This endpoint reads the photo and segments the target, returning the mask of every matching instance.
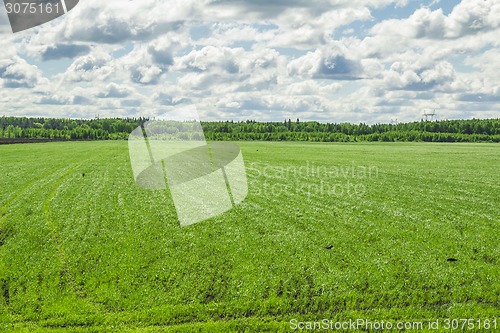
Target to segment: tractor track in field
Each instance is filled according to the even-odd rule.
[[[65,169],[69,168],[72,164],[63,168],[56,166],[51,168],[46,172],[41,175],[35,179],[27,183],[8,198],[0,207],[0,230],[2,227],[2,223],[6,218],[9,208],[17,199],[27,192],[31,188],[37,184],[42,182],[47,179],[55,178],[53,177],[62,170],[60,169]],[[82,165],[91,163],[93,160],[99,160],[95,158],[93,159],[88,159],[86,163],[80,163],[69,171],[67,173],[74,172],[77,168],[82,166]]]
[[[37,184],[44,181],[47,177],[51,178],[60,171],[60,167],[57,166],[50,169],[39,177],[34,180],[27,183],[20,189],[8,198],[0,207],[0,248],[4,245],[6,240],[10,234],[9,230],[6,230],[5,222],[7,218],[9,209],[12,204],[25,193],[29,192],[30,189]]]
[[[71,167],[60,177],[57,180],[51,187],[51,189],[47,196],[42,203],[42,210],[43,218],[48,227],[49,231],[48,241],[53,243],[55,245],[56,253],[55,253],[61,266],[60,275],[61,279],[65,278],[71,287],[74,293],[78,295],[84,295],[85,293],[77,283],[72,275],[69,271],[68,266],[68,260],[65,249],[60,238],[60,225],[52,218],[52,210],[50,206],[51,203],[56,196],[58,191],[67,179],[68,180],[79,168],[90,164],[98,159],[95,158],[89,158],[84,162],[75,164]]]
[[[9,206],[18,198],[36,184],[41,182],[48,177],[51,177],[56,174],[60,171],[60,167],[53,167],[47,172],[43,174],[39,177],[34,180],[27,183],[20,189],[13,194],[6,200],[4,204],[0,206],[0,227],[2,220],[6,216]]]
[[[56,175],[61,172],[61,168],[58,165],[49,169],[39,177],[27,183],[20,189],[10,196],[2,206],[0,206],[0,254],[1,254],[3,245],[5,245],[6,241],[13,235],[13,228],[5,223],[7,219],[10,206],[25,195],[29,194],[31,189],[38,184],[42,183],[48,179],[56,178]],[[1,294],[7,304],[10,304],[10,296],[8,278],[4,277],[0,278]],[[68,176],[77,168],[75,166],[68,171],[64,174]],[[61,184],[64,180],[60,180]],[[56,190],[54,189],[54,194]],[[2,265],[1,261],[0,265]]]
[[[62,168],[58,166],[53,167],[36,179],[27,183],[20,189],[13,194],[0,208],[0,251],[5,242],[10,235],[9,228],[5,228],[5,222],[9,216],[8,212],[11,206],[19,199],[32,192],[32,189],[39,184],[46,190],[47,195],[41,205],[43,218],[49,231],[47,241],[53,243],[56,251],[55,255],[61,265],[60,277],[66,279],[74,292],[78,294],[83,293],[69,273],[67,267],[68,262],[65,250],[60,239],[59,232],[59,226],[54,219],[52,215],[51,203],[56,196],[58,191],[65,182],[81,168],[94,162],[97,158],[90,158],[84,162],[74,163],[70,164]],[[0,287],[5,288],[8,282],[0,280]]]
[[[67,267],[67,259],[66,252],[61,242],[59,234],[59,227],[52,217],[52,212],[50,205],[56,195],[58,190],[65,181],[70,178],[83,163],[79,163],[71,167],[60,177],[57,180],[51,187],[51,189],[47,196],[43,201],[42,208],[43,219],[46,223],[49,229],[48,242],[54,243],[56,250],[55,256],[56,255],[61,265],[60,277],[62,278],[66,275],[74,291],[77,287],[76,284],[69,274]]]

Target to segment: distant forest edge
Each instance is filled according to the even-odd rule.
[[[390,142],[394,141],[445,142],[500,142],[500,119],[490,119],[426,121],[392,124],[380,124],[322,123],[311,121],[303,122],[298,119],[294,120],[288,119],[282,122],[260,122],[252,121],[236,122],[232,121],[216,122],[201,122],[207,140],[224,141],[254,140],[259,141],[298,141],[331,142],[379,141]],[[0,143],[14,143],[77,140],[125,140],[134,129],[148,121],[148,118],[130,118],[124,119],[116,118],[94,119],[87,120],[44,118],[10,117],[2,116],[0,120]]]

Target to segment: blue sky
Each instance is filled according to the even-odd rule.
[[[91,118],[98,114],[102,117],[155,116],[189,105],[194,105],[204,120],[281,120],[285,118],[334,122],[380,122],[421,120],[424,111],[436,110],[439,120],[500,117],[500,83],[496,77],[500,67],[500,2],[493,0],[431,0],[425,1],[393,0],[265,0],[146,0],[118,1],[84,0],[69,13],[47,24],[15,34],[11,32],[4,7],[0,11],[0,91],[1,115]]]

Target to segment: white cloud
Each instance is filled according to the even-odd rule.
[[[240,69],[236,61],[241,55],[245,52],[243,48],[231,48],[223,47],[219,48],[211,46],[207,46],[198,51],[194,50],[182,57],[177,59],[176,60],[175,70],[185,71],[204,72],[211,70],[221,70],[228,73],[238,73]]]
[[[41,73],[37,67],[29,64],[23,59],[18,56],[15,56],[10,59],[0,59],[0,83],[3,88],[35,88],[41,81],[43,79]]]
[[[400,8],[413,4],[406,0],[266,0],[172,0],[115,1],[85,0],[65,16],[50,23],[16,35],[4,33],[0,42],[0,86],[0,100],[4,112],[18,114],[19,110],[44,115],[147,115],[158,114],[182,104],[194,103],[213,119],[281,119],[283,114],[309,119],[376,122],[393,118],[413,120],[422,108],[437,108],[444,114],[476,115],[475,111],[490,115],[500,104],[498,78],[499,64],[500,2],[492,0],[464,0],[447,15],[439,7],[443,2],[435,1],[404,16]],[[386,10],[402,14],[399,19],[382,18]],[[5,29],[5,16],[0,9],[0,34]]]
[[[309,52],[304,56],[298,59],[291,61],[288,66],[288,72],[290,76],[297,75],[307,78],[318,79],[347,80],[353,80],[361,78],[363,74],[362,66],[360,62],[354,59],[349,58],[342,50],[334,49],[328,50],[317,50],[314,52]]]
[[[96,97],[101,98],[122,98],[130,96],[133,92],[132,89],[129,88],[125,86],[121,86],[114,83],[112,83],[107,85],[105,89],[101,91],[96,94]]]
[[[114,68],[109,64],[112,59],[108,54],[95,52],[95,53],[77,58],[69,67],[63,76],[65,80],[76,82],[85,81],[92,82],[94,81],[101,82],[107,79],[114,72]]]
[[[495,0],[463,0],[460,4],[456,6],[449,16],[447,22],[447,26],[446,37],[454,38],[468,34],[476,34],[481,31],[489,30],[498,28],[500,25],[500,3]]]
[[[372,30],[372,35],[398,35],[408,38],[428,38],[432,39],[453,38],[457,38],[490,30],[497,29],[500,25],[500,3],[495,0],[464,0],[456,6],[448,16],[444,15],[442,9],[431,11],[427,6],[416,10],[409,18],[400,20],[386,20],[374,26]]]
[[[242,48],[217,47],[207,46],[198,51],[194,50],[184,56],[175,59],[174,70],[189,72],[178,79],[180,86],[187,90],[192,89],[199,91],[205,91],[209,89],[216,94],[220,94],[239,91],[264,91],[271,88],[276,85],[280,71],[284,71],[284,60],[275,50],[263,48],[259,48],[247,51]]]
[[[391,65],[390,70],[386,72],[383,81],[386,89],[395,90],[416,90],[414,91],[427,90],[438,91],[443,89],[445,85],[453,82],[455,78],[455,72],[453,66],[449,63],[444,61],[433,65],[432,67],[419,67],[418,64],[412,63],[395,62]]]

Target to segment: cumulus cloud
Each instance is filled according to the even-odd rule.
[[[49,96],[44,96],[40,98],[36,101],[37,104],[50,105],[86,105],[91,104],[91,99],[88,98],[84,96],[79,95],[67,96],[56,95],[53,95]]]
[[[121,43],[132,40],[146,41],[156,37],[162,34],[182,28],[182,22],[194,14],[199,6],[196,6],[196,1],[187,1],[175,0],[167,2],[156,0],[130,1],[126,2],[117,1],[86,0],[67,15],[71,17],[57,25],[56,38],[74,41],[87,41],[111,44]]]
[[[455,78],[455,72],[453,66],[449,63],[444,61],[427,68],[419,68],[417,64],[409,63],[396,62],[392,64],[390,70],[385,73],[384,84],[387,89],[400,90],[417,90],[415,91],[443,88],[445,85],[453,82]]]
[[[127,97],[131,95],[132,91],[131,89],[125,86],[120,86],[114,83],[112,83],[107,85],[105,89],[99,92],[96,96],[96,97],[101,98],[122,98]]]
[[[152,58],[153,62],[166,66],[172,65],[173,61],[173,57],[178,50],[188,47],[192,44],[191,36],[187,30],[181,30],[183,31],[171,32],[166,33],[159,37],[154,39],[147,44],[148,53]]]
[[[108,54],[100,53],[95,53],[84,56],[78,58],[72,63],[64,74],[64,79],[68,81],[78,82],[85,81],[89,82],[96,81],[103,81],[111,75],[115,70],[110,63],[112,59]]]
[[[433,11],[426,7],[416,10],[409,18],[400,20],[387,20],[374,26],[372,30],[372,35],[399,35],[411,38],[428,38],[432,39],[451,38],[457,38],[498,28],[500,25],[500,4],[494,0],[464,0],[456,6],[448,16],[444,15],[442,9],[438,9]]]
[[[86,0],[62,18],[23,33],[5,35],[0,42],[0,86],[0,100],[4,110],[15,112],[23,108],[39,114],[107,115],[153,115],[185,103],[196,103],[212,119],[281,119],[284,113],[291,118],[349,121],[383,121],[385,117],[414,120],[416,110],[436,108],[447,114],[463,114],[474,110],[491,113],[499,106],[498,95],[500,88],[496,74],[500,68],[499,62],[500,4],[494,0],[463,0],[450,11],[439,8],[442,2],[434,1],[411,12],[398,10],[413,3],[407,0],[269,0],[265,1],[235,0],[172,0],[114,1]],[[0,8],[0,34],[6,22]],[[396,18],[387,18],[387,12],[396,13]]]
[[[41,55],[44,61],[51,60],[55,60],[63,58],[74,58],[74,57],[86,54],[90,52],[90,47],[86,45],[66,44],[57,44],[48,47],[44,49]]]
[[[309,52],[304,56],[290,62],[288,66],[288,72],[290,76],[297,75],[307,78],[318,79],[345,80],[355,80],[361,78],[363,73],[363,70],[360,62],[349,58],[342,52],[338,50],[325,51],[317,50],[314,52]]]
[[[230,15],[242,18],[246,17],[243,14],[253,13],[259,17],[268,19],[277,17],[281,14],[290,10],[305,9],[316,16],[332,9],[337,9],[357,7],[365,7],[378,8],[390,5],[394,5],[398,7],[403,7],[408,4],[408,0],[359,0],[354,3],[348,0],[268,0],[211,0],[207,2],[219,12],[221,16],[226,16]]]
[[[203,72],[211,70],[221,70],[228,73],[236,73],[240,71],[236,60],[245,52],[243,48],[231,48],[223,47],[219,48],[211,46],[207,46],[198,51],[194,50],[182,57],[176,59],[175,70],[186,71]]]
[[[147,66],[139,65],[137,66],[133,66],[130,68],[131,74],[131,80],[136,83],[147,85],[152,85],[157,84],[163,72],[161,68],[157,66]]]
[[[186,98],[181,95],[183,93],[176,89],[170,89],[170,91],[169,92],[165,92],[161,91],[160,92],[156,92],[153,94],[153,98],[154,102],[162,106],[172,106],[181,104],[190,103],[191,101],[190,99]]]
[[[35,88],[42,78],[41,73],[37,67],[29,64],[27,61],[15,55],[12,59],[0,59],[0,83],[5,88]]]
[[[74,58],[74,57],[86,54],[90,52],[90,47],[86,45],[59,44],[55,44],[57,45],[47,47],[42,54],[42,58],[44,61],[51,60],[55,60],[65,58]]]
[[[194,50],[184,56],[176,58],[173,70],[188,72],[178,80],[180,85],[186,89],[204,90],[209,89],[217,93],[225,93],[239,91],[245,91],[266,90],[277,83],[280,68],[284,67],[283,60],[278,52],[271,49],[263,48],[247,51],[243,48],[239,48],[217,47],[207,46],[198,51]]]
[[[342,88],[342,84],[336,83],[322,84],[314,80],[306,80],[308,81],[303,81],[290,84],[286,89],[286,94],[290,96],[316,95],[324,96],[328,96],[336,93]]]
[[[466,34],[475,34],[481,31],[495,29],[500,26],[500,3],[495,0],[484,0],[480,1],[470,0],[463,0],[460,4],[455,7],[449,16],[447,22],[447,31],[446,36],[452,38],[462,36]]]

